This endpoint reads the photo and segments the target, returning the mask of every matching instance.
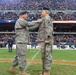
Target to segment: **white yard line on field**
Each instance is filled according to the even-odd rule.
[[[76,66],[76,65],[73,64],[55,64],[55,65],[64,65],[65,66],[67,65],[67,66]],[[54,64],[54,63],[53,63]]]
[[[37,56],[40,51],[40,49],[32,58],[31,60],[34,60],[36,56]],[[28,63],[25,69],[25,71],[30,64],[31,66],[31,63]]]
[[[31,60],[34,60],[36,56],[37,56],[40,51],[40,49],[32,58]],[[31,63],[32,62],[28,63],[25,69],[25,71],[28,67],[29,65],[30,67]],[[17,73],[16,75],[18,75]]]

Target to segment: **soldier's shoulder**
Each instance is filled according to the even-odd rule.
[[[20,18],[16,21],[22,21],[24,20]]]
[[[47,20],[51,20],[51,17],[50,16],[46,16],[45,19]]]
[[[16,21],[26,21],[24,19],[20,18]]]
[[[20,19],[17,19],[16,22],[20,21]]]
[[[24,22],[22,23],[26,22],[24,19],[19,18],[17,21],[18,22]]]
[[[50,16],[47,16],[45,20],[47,24],[48,23],[50,25],[52,25],[53,24]]]

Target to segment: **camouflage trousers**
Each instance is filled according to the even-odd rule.
[[[17,44],[16,47],[16,55],[13,62],[12,66],[17,67],[15,66],[19,66],[20,71],[21,70],[24,70],[26,65],[26,54],[27,44]]]
[[[45,47],[44,42],[42,42],[40,43],[41,47],[41,51],[42,63],[44,60],[44,70],[50,70],[51,69],[52,57],[52,44],[46,44],[46,48],[45,59],[44,56],[44,45]]]

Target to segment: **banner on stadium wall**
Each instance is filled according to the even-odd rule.
[[[15,23],[17,21],[15,20],[0,20],[0,23]],[[76,21],[51,21],[54,23],[76,23]]]
[[[54,23],[76,23],[76,21],[51,21]]]
[[[0,20],[0,23],[15,23],[17,21],[15,20]]]
[[[62,47],[58,48],[57,45],[53,45],[53,49],[70,49],[69,45],[65,45],[65,48],[60,48]],[[35,49],[35,47],[30,46],[32,45],[27,45],[27,49],[33,49],[31,48]],[[40,49],[41,47],[39,44],[37,47],[36,45],[36,49]],[[13,49],[16,49],[16,44],[14,44],[13,47]],[[73,44],[71,47],[72,49],[76,49]],[[6,48],[8,48],[8,44],[7,43]]]

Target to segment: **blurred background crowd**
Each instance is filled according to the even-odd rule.
[[[18,18],[19,12],[18,12],[19,10],[23,11],[28,10],[30,11],[28,15],[29,15],[28,17],[28,21],[36,20],[41,18],[41,12],[40,13],[39,10],[41,11],[42,10],[44,6],[49,7],[50,9],[50,16],[52,19],[53,20],[71,20],[75,21],[76,19],[76,0],[0,0],[0,20],[17,20]],[[76,35],[68,35],[62,34],[64,35],[58,34],[56,35],[54,35],[54,44],[58,46],[59,46],[63,43],[71,45],[76,45]],[[70,25],[64,24],[66,25],[60,25],[60,23],[58,27],[58,25],[54,25],[54,32],[76,32],[76,28],[75,28],[76,26],[74,25]],[[2,47],[2,44],[1,43],[5,44],[3,45],[6,46],[8,42],[8,38],[10,37],[12,38],[14,43],[15,43],[15,35],[0,34],[0,47]],[[33,45],[37,45],[37,43],[35,43],[37,40],[37,35],[35,34],[30,34],[30,45],[33,41],[32,47]],[[5,31],[5,32],[9,32],[9,29],[10,29],[11,32],[14,32],[14,29],[12,29],[12,24],[10,28],[7,27],[6,25],[4,28],[3,25],[1,25],[2,27],[0,27],[0,32]],[[38,11],[38,12],[37,13],[34,11]],[[33,13],[31,12],[32,10],[33,12]]]
[[[58,46],[63,44],[68,45],[75,45],[76,48],[76,35],[54,35],[54,45],[57,45]],[[15,35],[10,35],[4,34],[6,35],[0,35],[0,47],[2,47],[4,46],[5,48],[8,43],[8,40],[10,36],[13,40],[14,45],[15,43]],[[37,40],[37,34],[30,34],[30,43],[28,43],[32,45],[30,46],[37,46],[38,45]],[[3,46],[2,45],[3,42]]]
[[[76,12],[70,13],[56,12],[58,13],[53,14],[55,13],[50,13],[50,18],[51,16],[52,20],[76,20]],[[18,14],[14,12],[7,12],[5,13],[0,13],[0,20],[4,19],[5,20],[12,20],[10,19],[14,20],[18,19]],[[31,21],[32,20],[36,20],[41,18],[41,13],[35,13],[37,14],[33,13],[35,14],[29,14],[28,20]]]
[[[56,10],[76,10],[76,0],[0,0],[0,10],[42,10],[43,6],[46,6],[51,8],[49,9]]]
[[[72,11],[76,10],[76,0],[0,0],[0,10],[43,10],[41,9],[45,6],[50,8],[50,10],[61,10],[66,11],[64,10],[68,11],[66,10],[72,10]],[[54,13],[55,12],[50,12],[50,15],[53,20],[76,20],[76,14],[75,16],[76,12],[70,12],[72,13],[67,12],[69,13],[60,12]],[[17,19],[18,17],[18,13],[12,12],[4,12],[6,13],[0,12],[0,19]],[[31,20],[35,20],[40,18],[40,14],[38,13],[36,14],[30,14],[28,19]]]

